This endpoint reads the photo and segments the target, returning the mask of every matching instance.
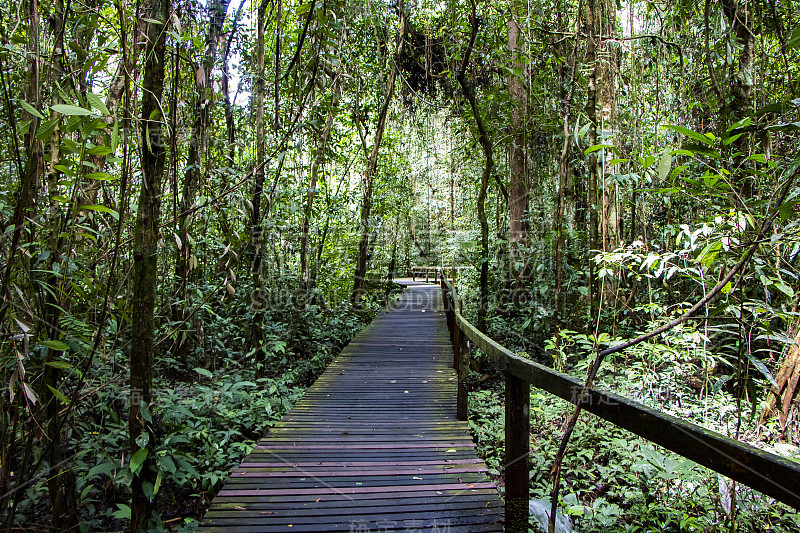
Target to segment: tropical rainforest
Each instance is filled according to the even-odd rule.
[[[1,0],[0,10],[0,119],[6,140],[0,147],[0,531],[192,531],[226,476],[353,336],[400,289],[393,281],[417,266],[439,267],[457,280],[467,316],[483,331],[517,353],[583,379],[598,350],[657,329],[658,335],[604,360],[595,384],[795,461],[800,460],[800,280],[800,179],[800,11],[793,0],[237,0]],[[799,512],[609,424],[581,417],[561,467],[558,512],[575,531],[800,531]],[[503,391],[497,370],[476,350],[470,363],[471,423],[477,443],[502,491]],[[531,393],[532,501],[550,503],[550,467],[571,405],[535,389]]]

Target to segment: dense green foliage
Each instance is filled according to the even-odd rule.
[[[139,497],[152,530],[176,529],[199,515],[233,466],[389,295],[391,278],[417,265],[456,266],[466,314],[508,347],[582,378],[599,350],[680,318],[732,271],[735,275],[687,321],[604,362],[595,383],[729,435],[798,458],[799,301],[800,23],[792,1],[618,2],[603,0],[358,1],[169,2],[165,24],[151,11],[162,2],[25,0],[0,3],[0,120],[7,139],[0,150],[0,531],[124,529],[132,496]],[[561,490],[562,510],[585,530],[797,529],[794,513],[610,427],[582,421],[573,437]],[[535,393],[534,495],[547,500],[545,475],[566,410],[557,402]],[[476,394],[475,430],[491,466],[498,470],[500,397],[492,387]],[[143,307],[135,274],[144,241],[157,252],[154,310]],[[362,261],[366,266],[366,294],[353,274]],[[147,188],[152,170],[161,172],[160,191]]]

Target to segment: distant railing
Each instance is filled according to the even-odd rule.
[[[465,382],[468,372],[468,339],[505,371],[505,443],[506,531],[527,531],[528,526],[530,429],[529,424],[530,384],[577,405],[583,388],[583,382],[570,376],[516,355],[479,331],[461,315],[458,295],[452,283],[440,271],[440,279],[446,316],[454,352],[454,367],[458,373],[457,414],[460,421],[468,418],[468,396]],[[580,403],[582,408],[616,425],[704,466],[800,510],[800,465],[783,457],[767,452],[609,392],[590,389],[588,399]]]
[[[422,279],[424,277],[426,283],[438,283],[443,270],[452,271],[452,267],[430,266],[410,266],[410,275],[415,282],[418,278]],[[471,266],[459,266],[455,267],[456,271],[475,269]]]

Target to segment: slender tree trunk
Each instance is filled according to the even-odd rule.
[[[566,67],[563,63],[559,64],[558,73],[563,109],[562,114],[563,136],[558,169],[558,200],[556,214],[556,229],[557,235],[555,265],[556,270],[554,316],[556,326],[559,330],[563,327],[564,301],[562,293],[563,281],[565,237],[565,222],[567,187],[567,176],[570,171],[569,160],[569,154],[571,141],[570,130],[570,121],[575,85],[575,76],[577,65],[577,53],[578,47],[577,42],[573,44],[571,64],[571,72],[569,76],[569,90],[565,92],[564,88],[567,81]],[[559,13],[559,30],[566,31],[566,25]],[[556,343],[560,345],[561,336],[556,336]],[[564,53],[567,49],[566,43],[563,47]],[[561,53],[562,58],[567,54]]]
[[[60,370],[48,365],[43,370],[43,384],[40,395],[45,405],[47,418],[48,458],[50,469],[48,473],[48,491],[52,508],[52,526],[58,530],[68,530],[78,526],[77,502],[75,475],[70,467],[64,463],[65,452],[60,415],[60,403],[53,391],[59,390]],[[60,121],[56,125],[50,138],[50,159],[47,175],[50,214],[48,218],[49,231],[48,248],[53,259],[58,261],[61,257],[61,216],[59,204],[55,199],[58,192],[60,173],[55,167],[60,159],[61,131]],[[63,0],[57,0],[53,3],[52,22],[54,37],[51,64],[47,78],[52,86],[62,86],[66,55],[64,47],[65,14]],[[44,304],[44,338],[55,339],[59,338],[58,324],[64,304],[59,296],[65,293],[60,277],[51,272],[47,283],[50,288],[43,296]],[[58,90],[51,93],[51,105],[55,106],[62,103]],[[45,361],[50,364],[56,356],[55,350],[49,348]],[[59,117],[59,113],[53,112],[53,118]]]
[[[334,79],[333,84],[331,98],[328,108],[328,117],[312,164],[310,182],[306,197],[306,203],[304,211],[300,251],[301,277],[305,284],[305,290],[308,291],[312,288],[311,283],[310,269],[308,257],[311,252],[309,245],[310,222],[317,186],[319,169],[324,160],[334,120],[338,107],[340,92],[338,80]]]
[[[266,157],[266,150],[264,124],[265,77],[265,30],[266,0],[262,0],[258,8],[256,56],[256,160],[256,168],[254,178],[253,195],[251,220],[249,224],[249,231],[253,254],[251,265],[251,273],[254,288],[252,300],[253,318],[250,335],[252,348],[254,352],[255,375],[257,379],[264,377],[266,360],[262,346],[263,338],[262,324],[264,315],[263,306],[263,290],[261,270],[262,247],[262,241],[260,215],[260,204],[265,176],[264,166]]]
[[[618,128],[618,99],[616,87],[616,76],[619,69],[617,48],[613,40],[616,29],[616,0],[595,0],[595,6],[599,13],[595,15],[595,23],[602,53],[597,54],[597,95],[602,135],[598,142],[604,144],[615,144],[615,133]],[[613,251],[621,246],[621,213],[617,183],[611,182],[602,187],[602,227],[603,235],[602,246],[604,251]],[[615,303],[619,285],[619,276],[607,276],[603,283],[605,300],[608,304]],[[598,161],[598,178],[604,181],[606,163],[615,157],[613,151],[604,148],[600,153],[602,158]]]
[[[178,252],[175,263],[175,298],[179,301],[173,305],[173,322],[184,323],[186,314],[187,286],[191,269],[190,264],[193,248],[190,239],[189,231],[192,215],[186,214],[194,205],[202,177],[203,155],[206,151],[209,117],[214,101],[212,82],[219,36],[225,19],[230,0],[213,0],[209,8],[209,28],[206,37],[203,59],[195,71],[196,95],[194,117],[178,216]],[[176,359],[186,364],[190,345],[188,337],[181,335],[177,348]]]
[[[513,105],[511,125],[511,138],[509,152],[510,182],[509,214],[510,218],[509,252],[510,264],[509,272],[514,283],[518,287],[528,275],[527,261],[528,217],[528,177],[526,121],[527,113],[527,92],[524,83],[526,69],[519,57],[519,52],[524,52],[524,47],[519,46],[520,30],[513,16],[508,21],[508,45],[513,57],[513,68],[520,71],[511,75],[509,81],[509,94]]]
[[[131,485],[132,498],[131,509],[131,533],[145,529],[151,513],[153,488],[156,480],[155,452],[155,429],[149,409],[152,399],[154,314],[157,278],[157,259],[159,234],[160,198],[166,151],[163,142],[160,100],[163,94],[165,63],[165,26],[168,16],[170,0],[153,0],[147,18],[152,20],[147,31],[145,72],[143,82],[142,111],[143,132],[148,138],[141,140],[142,182],[134,236],[132,292],[131,300],[132,312],[130,365],[130,386],[129,427],[132,458],[147,454],[139,470],[134,473]]]
[[[233,27],[225,40],[222,62],[221,91],[224,98],[223,102],[225,115],[227,150],[226,156],[228,165],[232,168],[235,162],[236,148],[235,142],[236,138],[236,127],[233,109],[233,104],[230,97],[230,89],[229,85],[230,81],[229,58],[232,44],[236,36],[245,1],[246,0],[242,0],[235,14]]]
[[[599,68],[597,58],[597,36],[595,15],[597,0],[587,0],[585,15],[587,38],[586,60],[589,65],[586,111],[589,122],[588,143],[591,147],[597,144],[597,77]],[[601,246],[599,238],[599,227],[598,180],[600,176],[600,167],[597,156],[597,151],[593,151],[587,158],[589,222],[589,251],[599,250]],[[600,305],[599,287],[593,257],[589,256],[588,283],[590,290],[590,315],[592,320],[596,318]]]
[[[396,76],[396,62],[391,60],[391,67],[385,95],[381,108],[372,148],[362,180],[362,202],[359,219],[361,227],[361,232],[356,261],[352,299],[353,306],[359,307],[365,291],[365,282],[368,265],[370,230],[369,218],[371,214],[373,184],[376,172],[379,150],[385,128],[387,112],[393,98]],[[395,57],[399,56],[402,49],[405,26],[405,10],[402,0],[399,5],[400,13],[400,24],[395,49]]]
[[[752,94],[754,69],[755,34],[753,30],[753,12],[747,8],[748,2],[737,0],[722,0],[721,5],[724,13],[730,24],[738,44],[738,58],[736,71],[730,84],[731,90],[731,99],[729,107],[730,116],[722,116],[724,128],[751,115],[753,104]],[[744,134],[733,143],[734,152],[741,154],[736,157],[736,163],[750,165],[745,159],[750,154],[750,134]],[[738,182],[740,193],[745,200],[754,197],[754,179],[745,173],[735,173],[734,177]],[[726,115],[724,106],[722,112]]]
[[[489,257],[488,224],[485,207],[489,180],[494,170],[494,164],[492,146],[472,87],[466,80],[466,71],[478,31],[475,2],[471,0],[471,14],[470,18],[471,34],[467,49],[464,54],[457,76],[458,81],[473,113],[478,131],[478,140],[484,153],[485,163],[481,177],[477,203],[477,213],[479,221],[481,234],[480,270],[479,287],[480,299],[477,318],[477,326],[481,332],[485,332],[486,326],[486,316],[488,308],[488,267]]]

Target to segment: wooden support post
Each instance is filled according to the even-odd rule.
[[[529,459],[530,439],[529,405],[530,397],[530,391],[528,383],[516,377],[507,371],[505,388],[506,392],[505,403],[505,486],[506,490],[505,511],[505,527],[507,532],[528,532],[529,503],[529,477],[530,463]]]
[[[462,333],[454,316],[455,344],[459,347],[455,353],[457,358],[458,383],[457,400],[457,420],[464,421],[468,420],[468,394],[466,386],[466,380],[468,375],[469,367],[468,363],[469,359],[469,350],[467,344],[467,337]]]

